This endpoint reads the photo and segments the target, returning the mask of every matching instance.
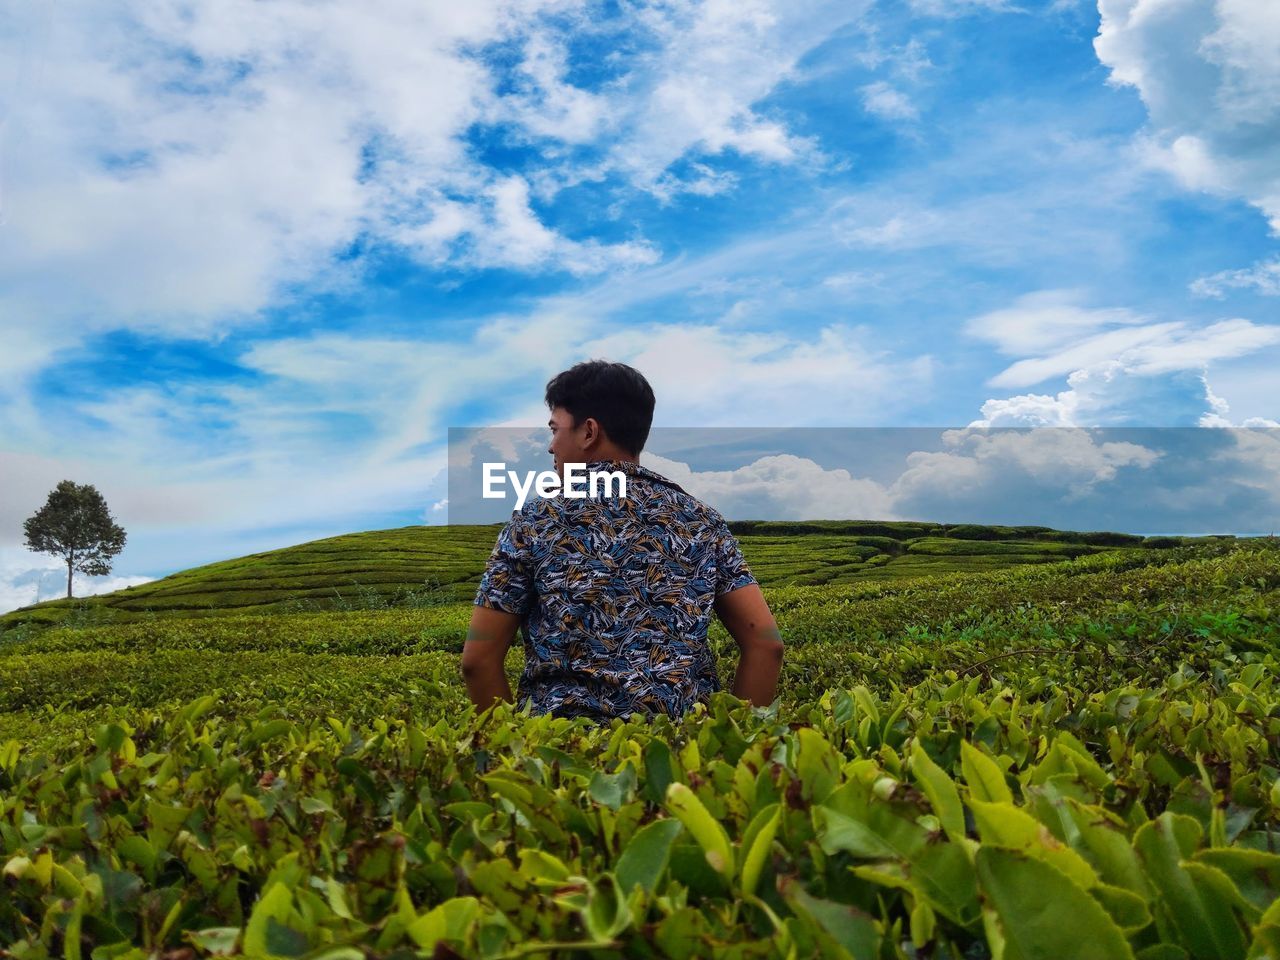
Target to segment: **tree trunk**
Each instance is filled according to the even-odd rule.
[[[72,560],[68,559],[67,564],[68,568],[67,581],[67,597],[68,599],[72,598]]]

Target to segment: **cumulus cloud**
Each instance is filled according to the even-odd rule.
[[[964,333],[992,344],[1001,354],[1022,358],[986,381],[991,386],[1027,386],[1066,374],[1067,388],[1054,394],[1029,392],[986,400],[981,407],[982,417],[971,422],[970,427],[1044,427],[1136,425],[1193,426],[1228,425],[1225,400],[1212,393],[1207,374],[1211,361],[1247,356],[1280,342],[1280,327],[1236,318],[1197,326],[1185,321],[1158,321],[1125,308],[1098,308],[1083,305],[1081,290],[1050,290],[1024,295],[1009,306],[974,317],[963,324]],[[1243,425],[1265,425],[1266,418],[1247,418]]]
[[[745,518],[921,520],[944,523],[1036,524],[1071,530],[1111,530],[1138,533],[1264,532],[1280,523],[1280,487],[1274,465],[1280,452],[1280,429],[1069,428],[872,431],[836,444],[843,449],[856,449],[855,461],[862,466],[847,471],[831,461],[821,466],[804,456],[765,455],[730,470],[692,470],[678,457],[650,465],[729,510],[728,517]],[[902,458],[882,456],[889,451],[906,451]]]
[[[386,236],[427,264],[438,267],[479,268],[507,268],[532,272],[560,269],[575,275],[596,274],[612,268],[627,268],[657,262],[661,252],[645,240],[603,243],[591,238],[578,242],[547,226],[532,207],[530,183],[518,173],[495,177],[464,203],[438,194],[425,214],[388,225]]]
[[[0,547],[0,612],[6,612],[47,600],[67,597],[67,568],[57,558],[10,547]],[[72,577],[72,596],[78,598],[111,592],[151,581],[149,577],[107,575],[91,577],[75,572]]]
[[[875,518],[891,519],[895,518],[891,498],[882,485],[870,479],[854,477],[847,469],[825,469],[811,459],[788,454],[765,456],[732,470],[693,470],[685,463],[655,455],[641,454],[640,462],[681,485],[690,494],[712,505],[728,518],[755,519]]]
[[[1188,0],[1174,3],[1163,0],[1099,0],[1100,26],[1094,45],[1099,60],[1111,70],[1111,83],[1136,87],[1148,110],[1151,128],[1137,143],[1145,162],[1171,172],[1186,188],[1245,198],[1265,214],[1275,234],[1280,234],[1280,110],[1280,5],[1266,0]]]
[[[682,194],[706,197],[715,196],[727,193],[737,186],[739,179],[732,171],[718,170],[705,163],[691,163],[680,175],[667,170],[650,183],[647,189],[664,206],[670,205],[675,198]]]
[[[1164,426],[1192,426],[1200,424],[1207,409],[1213,409],[1214,399],[1203,373],[1193,370],[1180,370],[1152,375],[1113,359],[1073,372],[1068,376],[1066,389],[1052,395],[1031,393],[986,400],[981,407],[982,418],[971,422],[970,427],[1053,427],[1142,425],[1157,422]]]
[[[487,198],[494,179],[469,163],[461,136],[481,115],[491,82],[483,66],[462,53],[463,45],[501,38],[514,22],[497,2],[469,5],[467,11],[383,4],[352,7],[234,2],[197,4],[182,10],[170,5],[32,7],[20,19],[27,30],[3,33],[0,58],[16,65],[24,83],[9,92],[5,155],[5,227],[0,233],[0,279],[24,310],[0,317],[5,330],[24,327],[37,312],[47,337],[124,327],[166,334],[215,338],[230,327],[253,323],[256,311],[281,298],[288,283],[306,280],[314,290],[351,288],[357,265],[338,256],[361,233],[401,223],[408,209],[427,209],[440,237],[485,229],[484,218],[462,219],[441,193]]]
[[[1271,421],[1264,424],[1256,424],[1253,429],[1232,429],[1227,431],[1233,443],[1213,457],[1213,464],[1226,476],[1230,477],[1232,484],[1244,484],[1270,498],[1272,504],[1280,506],[1280,448],[1280,423]],[[1275,517],[1257,517],[1259,524],[1268,521],[1275,525]],[[1273,525],[1270,532],[1278,532]]]
[[[1138,533],[1265,533],[1280,526],[1280,484],[1265,466],[1274,458],[1279,431],[1146,428],[1065,428],[1018,430],[962,430],[943,435],[945,450],[910,455],[911,466],[890,487],[898,513],[948,522],[1023,523],[1078,530],[1111,530]]]
[[[892,476],[875,478],[792,454],[761,455],[736,468],[715,470],[692,468],[684,459],[642,455],[641,462],[675,481],[731,518],[924,520],[938,523],[1035,524],[1070,530],[1111,530],[1135,533],[1257,533],[1280,527],[1280,430],[1066,428],[945,430],[935,437],[912,436],[924,449],[912,449]],[[884,436],[863,440],[859,460],[873,452],[864,444],[888,441]]]
[[[1204,378],[1205,398],[1209,408],[1200,418],[1198,425],[1204,427],[1235,428],[1280,428],[1280,421],[1265,417],[1248,417],[1239,423],[1235,423],[1229,418],[1230,406],[1226,399],[1215,394],[1207,380]]]
[[[1077,429],[1046,429],[986,432],[968,428],[943,432],[942,439],[948,450],[936,452],[917,452],[907,455],[908,467],[890,488],[896,502],[937,501],[940,496],[958,502],[972,502],[983,496],[999,502],[992,492],[1013,482],[1027,482],[1059,492],[1067,501],[1085,496],[1097,485],[1116,479],[1118,469],[1129,466],[1148,467],[1159,459],[1160,454],[1141,445],[1122,441],[1097,441],[1089,432]]]

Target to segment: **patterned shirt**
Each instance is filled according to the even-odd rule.
[[[626,473],[626,496],[598,494],[576,497],[531,498],[501,530],[480,583],[474,603],[523,616],[525,663],[515,699],[520,706],[531,699],[533,712],[565,716],[588,716],[600,721],[632,713],[680,715],[721,687],[707,638],[715,598],[756,581],[722,515],[658,473],[631,461],[598,460],[587,462],[585,470],[620,470]]]

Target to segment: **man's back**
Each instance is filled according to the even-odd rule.
[[[586,463],[586,470],[623,470],[627,475],[626,496],[533,499],[502,529],[477,593],[476,604],[522,615],[526,662],[517,693],[517,703],[532,699],[533,712],[604,719],[636,713],[680,715],[721,686],[706,637],[716,597],[756,582],[722,516],[671,481],[633,461],[597,460]]]

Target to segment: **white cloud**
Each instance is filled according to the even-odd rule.
[[[746,465],[730,470],[693,470],[685,463],[642,452],[641,463],[681,485],[688,493],[713,506],[729,519],[792,519],[796,520],[862,518],[894,519],[892,500],[882,485],[870,479],[854,477],[845,469],[826,469],[808,458],[787,454],[761,457]]]
[[[680,177],[668,171],[663,173],[650,184],[648,189],[664,206],[669,205],[680,194],[708,197],[724,194],[735,188],[739,181],[738,177],[730,171],[720,171],[704,163],[691,163],[688,171]]]
[[[463,341],[447,342],[328,333],[255,343],[238,360],[259,379],[170,388],[155,384],[123,391],[83,407],[100,425],[93,429],[69,426],[62,441],[81,450],[79,457],[0,452],[7,494],[0,506],[0,546],[64,476],[97,485],[132,539],[118,569],[164,569],[300,542],[294,530],[323,528],[317,537],[357,528],[367,517],[415,506],[420,513],[444,497],[445,428],[474,417],[467,405],[486,397],[492,418],[541,425],[547,416],[540,395],[548,377],[582,359],[603,356],[634,364],[647,375],[659,396],[656,424],[743,425],[881,422],[914,394],[927,389],[934,372],[930,356],[899,360],[869,345],[870,331],[835,323],[809,335],[742,332],[734,321],[706,325],[648,324],[611,332],[607,319],[588,315],[589,294],[579,304],[552,304],[530,317],[494,317]],[[219,429],[211,434],[202,418],[219,417]]]
[[[874,332],[863,327],[834,322],[812,333],[761,332],[742,329],[736,315],[714,323],[639,323],[611,332],[606,324],[582,324],[575,336],[556,339],[558,359],[543,366],[547,376],[583,359],[602,358],[634,365],[649,380],[658,398],[653,426],[807,426],[881,423],[910,402],[908,396],[928,390],[935,373],[935,359],[928,354],[902,359],[874,346]],[[511,403],[519,411],[501,422],[509,426],[541,426],[547,418],[538,382],[537,397],[522,405]],[[498,379],[510,384],[510,372]],[[466,372],[450,373],[464,381]]]
[[[638,182],[670,191],[671,181],[659,185],[664,170],[695,147],[712,154],[728,149],[769,162],[788,162],[813,153],[816,144],[792,134],[779,119],[759,114],[752,106],[792,73],[800,57],[845,24],[856,20],[870,6],[868,1],[797,0],[776,4],[761,0],[707,0],[703,3],[678,2],[646,9],[642,17],[662,45],[644,97],[631,101],[635,113],[628,132],[612,152],[612,161]]]
[[[692,469],[685,461],[641,453],[641,463],[680,484],[686,491],[712,505],[730,519],[827,519],[930,520],[936,522],[1043,523],[1046,515],[1074,507],[1075,529],[1099,529],[1089,521],[1097,496],[1130,496],[1142,485],[1133,472],[1145,473],[1164,460],[1165,453],[1137,443],[1100,437],[1084,429],[976,430],[966,428],[941,432],[942,449],[909,452],[899,473],[884,482],[843,469],[823,467],[809,458],[786,454],[764,456],[731,470]]]
[[[907,402],[905,398],[929,388],[935,364],[928,354],[901,361],[869,345],[874,334],[865,328],[832,323],[811,336],[743,331],[729,325],[650,324],[637,326],[584,342],[581,356],[604,356],[634,365],[648,377],[659,399],[655,423],[707,426],[822,425],[882,422]]]
[[[26,29],[0,37],[0,59],[15,64],[28,89],[10,94],[5,145],[5,228],[0,233],[0,280],[29,313],[37,313],[50,340],[119,327],[214,339],[281,297],[290,282],[307,281],[313,291],[351,286],[359,267],[333,258],[362,231],[379,232],[414,205],[432,207],[432,190],[483,196],[489,178],[469,162],[459,136],[480,117],[490,80],[482,65],[460,54],[460,45],[501,37],[517,24],[498,3],[473,3],[464,10],[385,3],[352,7],[230,1],[179,9],[165,5],[31,7],[21,19]],[[362,169],[362,149],[394,157],[385,168]],[[4,315],[4,330],[28,325],[28,317]],[[439,213],[456,219],[457,209],[445,203]]]
[[[1079,301],[1084,295],[1082,290],[1045,290],[1022,295],[1009,307],[990,312],[967,321],[964,328],[967,333],[993,343],[1001,353],[1021,356],[1060,348],[1104,327],[1141,325],[1148,319],[1125,308],[1098,309],[1081,306]]]
[[[388,237],[432,267],[509,268],[532,272],[560,269],[576,275],[599,273],[613,267],[627,268],[660,260],[658,249],[644,240],[606,244],[590,239],[577,242],[546,226],[532,207],[530,183],[518,173],[495,177],[465,203],[439,196],[427,219],[399,223],[388,229]]]
[[[1212,408],[1212,394],[1202,371],[1187,369],[1152,374],[1113,358],[1069,373],[1067,388],[1053,395],[1031,393],[987,400],[981,407],[983,418],[970,422],[969,427],[1110,427],[1130,425],[1188,426],[1201,424],[1205,411]]]
[[[1197,369],[1210,361],[1248,354],[1280,340],[1280,326],[1259,324],[1240,318],[1221,320],[1200,328],[1185,321],[1152,322],[1124,308],[1097,309],[1079,306],[1075,291],[1045,291],[1020,297],[1013,305],[966,321],[964,332],[992,343],[1005,355],[1041,354],[1018,361],[986,381],[990,386],[1023,387],[1115,360],[1131,372],[1151,375],[1187,369]]]
[[[1241,319],[1217,322],[1201,330],[1194,330],[1182,322],[1151,324],[1137,328],[1103,332],[1074,345],[1068,346],[1049,356],[1018,361],[986,382],[993,386],[1026,386],[1115,358],[1138,372],[1156,373],[1178,369],[1215,359],[1239,356],[1280,340],[1280,330]]]
[[[863,86],[860,91],[862,95],[864,107],[872,114],[891,120],[912,120],[918,118],[919,112],[909,96],[885,81],[877,81]]]
[[[1280,506],[1280,433],[1280,423],[1271,422],[1245,425],[1246,429],[1235,428],[1228,431],[1232,444],[1213,458],[1215,463],[1220,463],[1223,474],[1230,476],[1234,484],[1243,484],[1261,492],[1268,497],[1273,505]],[[1275,517],[1257,517],[1255,523],[1261,527],[1269,520],[1273,525],[1270,531],[1273,535],[1280,531],[1275,525]]]
[[[895,501],[919,501],[943,497],[961,499],[991,489],[1015,476],[1057,490],[1069,501],[1087,495],[1099,484],[1114,480],[1120,467],[1149,468],[1161,455],[1138,444],[1120,441],[1098,441],[1083,429],[1036,429],[1025,431],[998,431],[991,433],[966,428],[942,433],[944,444],[952,449],[944,451],[916,451],[907,456],[908,467],[888,488]]]
[[[479,206],[483,213],[479,221],[475,218],[476,207],[466,212],[459,210],[451,215],[459,217],[456,223],[471,223],[467,228],[474,238],[469,251],[453,258],[461,264],[482,267],[512,267],[529,270],[555,265],[575,274],[598,273],[611,266],[636,266],[655,262],[660,258],[657,249],[645,242],[601,244],[593,240],[576,242],[545,226],[530,207],[528,182],[520,175],[509,175],[495,180],[485,191]],[[437,244],[435,260],[440,261],[449,258],[443,244]],[[457,236],[450,225],[443,231],[449,239]],[[477,222],[483,222],[483,230],[473,226]]]
[[[504,98],[496,109],[497,113],[523,128],[531,135],[572,144],[590,143],[616,123],[608,96],[577,87],[566,80],[569,69],[565,38],[555,35],[549,30],[539,30],[532,33],[524,42],[523,59],[518,71],[524,82],[519,92]]]
[[[1280,421],[1269,418],[1256,416],[1246,418],[1238,424],[1231,421],[1229,417],[1230,407],[1226,399],[1214,393],[1206,378],[1204,382],[1206,397],[1209,409],[1200,419],[1199,425],[1205,427],[1236,428],[1280,428]]]
[[[1100,61],[1111,69],[1111,83],[1136,87],[1147,107],[1152,130],[1137,142],[1147,163],[1172,173],[1186,188],[1242,197],[1265,213],[1275,234],[1280,234],[1280,96],[1280,5],[1268,0],[1098,0],[1101,20],[1094,46]]]
[[[1198,296],[1222,299],[1228,290],[1237,289],[1253,289],[1258,295],[1271,296],[1280,296],[1280,259],[1259,262],[1246,269],[1230,270],[1221,271],[1210,276],[1199,278],[1189,285],[1191,292]]]
[[[67,567],[54,556],[38,554],[21,548],[0,547],[0,613],[52,599],[65,598],[67,594]],[[106,575],[89,578],[74,571],[71,584],[73,597],[78,598],[111,592],[151,581],[148,577]]]
[[[1066,374],[1067,388],[1055,394],[1029,393],[986,400],[971,427],[1035,426],[1206,425],[1216,412],[1224,412],[1226,401],[1214,395],[1206,375],[1212,362],[1244,357],[1280,343],[1280,326],[1235,318],[1198,326],[1185,321],[1155,322],[1126,308],[1098,308],[1081,305],[1082,290],[1050,290],[1024,295],[1007,307],[972,318],[963,324],[965,334],[991,343],[1002,355],[1024,357],[987,380],[987,385],[1023,387]]]
[[[356,240],[396,245],[423,263],[589,274],[653,262],[659,252],[642,238],[620,242],[566,237],[536,207],[567,184],[621,174],[659,194],[724,192],[736,181],[699,160],[729,149],[770,164],[815,156],[815,145],[789,131],[785,118],[757,111],[754,105],[791,74],[799,57],[867,7],[824,0],[781,4],[712,0],[627,8],[606,24],[581,0],[480,0],[460,6],[382,0],[356,5],[207,0],[180,6],[138,3],[106,7],[75,0],[69,5],[24,7],[0,37],[0,62],[9,65],[1,102],[0,330],[11,347],[0,364],[11,383],[48,362],[54,350],[114,328],[214,340],[260,323],[263,309],[286,304],[296,286],[314,293],[353,291],[361,281],[365,262],[343,256]],[[604,44],[626,32],[636,42],[612,61],[617,76],[592,91],[572,84],[568,38],[595,30]],[[540,150],[525,173],[490,167],[471,149],[468,136],[479,123],[500,129],[497,135]],[[520,52],[516,63],[504,67],[488,53],[502,43]],[[667,167],[687,159],[693,176],[674,176]],[[586,161],[574,148],[589,148],[597,159]],[[43,332],[31,340],[34,316]]]

